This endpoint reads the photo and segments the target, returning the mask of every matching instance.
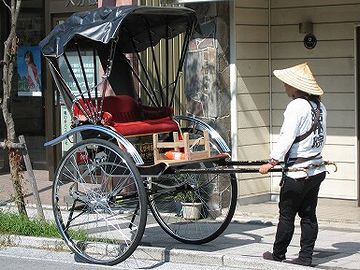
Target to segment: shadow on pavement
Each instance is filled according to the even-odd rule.
[[[335,248],[329,249],[316,249],[314,250],[313,259],[313,264],[316,265],[324,264],[324,263],[332,261],[354,255],[360,251],[360,242],[341,242],[331,245]]]
[[[166,250],[179,249],[209,252],[218,251],[226,249],[229,249],[261,242],[263,238],[262,235],[251,233],[251,231],[275,226],[270,223],[262,223],[256,222],[255,224],[252,222],[243,223],[236,221],[232,221],[223,234],[209,243],[198,245],[185,244],[178,241],[170,236],[159,226],[155,223],[152,223],[152,226],[146,228],[144,235],[140,244],[144,246],[161,247],[166,248]]]

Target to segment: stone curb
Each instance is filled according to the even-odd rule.
[[[249,258],[237,255],[239,254],[227,255],[215,254],[210,252],[196,251],[192,251],[180,249],[174,249],[168,250],[166,248],[142,246],[138,246],[132,256],[134,259],[143,260],[150,260],[162,262],[167,262],[189,264],[239,268],[273,270],[271,269],[288,270],[300,270],[311,269],[308,267],[288,264],[270,261],[265,261],[261,259]],[[45,249],[57,251],[70,252],[63,240],[50,238],[12,235],[0,235],[0,246],[11,246],[41,249]]]
[[[257,213],[255,216],[254,213],[244,212],[241,214],[235,214],[232,220],[232,222],[244,223],[258,225],[271,225],[276,226],[278,222],[278,215],[264,215]],[[360,222],[356,222],[347,220],[336,220],[324,219],[318,218],[319,229],[328,229],[342,231],[356,232],[360,232]],[[0,209],[3,209],[7,211],[17,211],[15,203],[8,203],[5,205],[0,205]],[[50,216],[53,220],[52,205],[42,205],[43,209],[47,216]],[[27,204],[27,210],[29,210],[36,214],[36,205],[32,204]],[[296,222],[295,226],[300,226]]]
[[[318,219],[319,229],[328,229],[342,231],[356,232],[360,232],[360,222],[339,221],[335,220],[330,220]],[[257,215],[259,216],[252,216],[246,215],[242,216],[238,215],[233,217],[233,222],[245,223],[249,224],[260,225],[271,225],[276,226],[278,222],[278,217],[268,217]],[[295,223],[295,227],[299,227],[299,223]]]
[[[50,238],[38,237],[27,236],[11,235],[0,235],[0,244],[3,246],[15,246],[29,248],[46,249],[60,251],[70,251],[70,250],[66,245],[63,240],[59,239]]]
[[[257,259],[253,258],[248,258],[243,256],[229,255],[224,255],[224,266],[236,268],[252,269],[273,270],[273,269],[280,270],[298,270],[315,269],[311,267],[309,267],[280,262],[270,261],[266,261],[261,258]]]

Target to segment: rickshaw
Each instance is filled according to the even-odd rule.
[[[124,6],[120,7],[105,7],[90,11],[76,13],[54,28],[40,44],[41,50],[48,63],[49,68],[62,100],[73,119],[71,130],[46,143],[45,146],[52,146],[70,138],[76,141],[61,159],[54,176],[52,199],[55,220],[61,235],[71,250],[88,262],[111,265],[119,263],[129,257],[139,244],[145,229],[149,208],[155,220],[170,236],[184,243],[199,244],[208,242],[219,236],[229,224],[234,214],[237,196],[237,186],[234,172],[217,174],[216,167],[230,157],[230,150],[223,138],[210,125],[193,116],[175,115],[172,107],[181,78],[188,45],[197,24],[197,17],[193,10],[183,7]],[[134,146],[138,140],[149,135],[153,137],[149,144],[155,143],[149,163],[149,153]],[[177,56],[178,62],[174,62],[174,38],[182,45]],[[168,159],[163,156],[178,154],[182,157]],[[196,204],[195,208],[185,209],[185,203]],[[148,62],[143,61],[146,53]]]
[[[53,146],[65,140],[71,140],[75,143],[63,156],[56,170],[53,183],[52,199],[55,222],[63,239],[72,251],[86,261],[99,264],[114,265],[128,258],[140,243],[145,229],[149,210],[161,228],[173,238],[187,244],[203,244],[215,239],[227,228],[234,214],[237,200],[237,188],[236,173],[257,171],[257,169],[232,167],[242,165],[256,165],[262,162],[231,161],[230,149],[220,134],[204,121],[194,116],[174,115],[174,101],[181,82],[183,68],[190,40],[197,26],[197,19],[194,11],[184,7],[123,6],[119,7],[105,7],[90,11],[76,13],[54,28],[40,45],[61,98],[72,118],[72,125],[70,130],[44,145]],[[180,50],[175,56],[174,47]]]

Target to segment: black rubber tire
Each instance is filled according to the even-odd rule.
[[[202,201],[201,211],[199,220],[188,220],[184,219],[184,212],[182,215],[177,204],[177,194],[181,192],[183,186],[180,181],[176,180],[177,175],[164,175],[156,179],[152,179],[154,188],[157,184],[166,185],[173,185],[173,187],[159,189],[154,192],[154,189],[150,189],[155,193],[149,196],[149,206],[155,219],[164,231],[177,240],[187,244],[203,244],[211,241],[217,238],[227,228],[231,221],[235,211],[237,199],[237,182],[234,174],[227,174],[221,176],[223,180],[221,186],[227,186],[227,190],[222,190],[217,194],[209,194],[205,191]],[[221,215],[222,209],[215,209],[207,200],[212,197],[220,196],[221,192],[230,196],[226,201],[226,213]],[[201,197],[202,187],[198,187],[190,188],[196,196]],[[206,177],[207,174],[199,175],[188,174],[186,178],[190,179],[202,177]],[[210,167],[208,162],[205,167]],[[213,174],[207,177],[211,178]],[[191,185],[194,183],[187,183]],[[195,182],[199,182],[197,179]]]
[[[108,265],[115,265],[127,259],[134,251],[142,238],[146,224],[147,216],[147,202],[145,188],[138,170],[135,164],[128,154],[120,150],[117,145],[105,140],[95,138],[81,141],[68,150],[60,162],[54,179],[52,198],[55,221],[62,237],[71,250],[81,258],[90,263]],[[68,212],[59,203],[62,194],[74,201]],[[78,229],[85,234],[85,240],[74,239],[69,227]],[[82,153],[84,157],[78,158]]]

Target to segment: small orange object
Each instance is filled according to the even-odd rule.
[[[173,150],[168,150],[170,151],[166,151],[164,155],[167,159],[172,160],[186,160],[186,157],[184,152]]]
[[[102,115],[102,123],[105,124],[111,124],[112,120],[112,114],[108,112],[104,111]]]

